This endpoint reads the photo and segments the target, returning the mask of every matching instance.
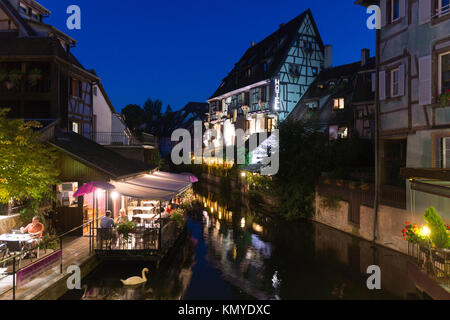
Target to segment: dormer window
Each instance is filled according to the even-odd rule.
[[[29,8],[22,4],[20,4],[20,13],[26,16],[29,16]]]
[[[32,13],[31,18],[36,21],[41,21],[40,16],[38,13],[33,10],[32,9]]]

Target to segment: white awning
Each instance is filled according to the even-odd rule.
[[[189,176],[182,175],[158,171],[154,173],[122,181],[114,181],[110,182],[115,186],[115,191],[124,196],[127,196],[135,198],[150,200],[169,200],[191,187]]]

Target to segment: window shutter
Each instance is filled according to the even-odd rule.
[[[381,71],[379,74],[379,97],[381,101],[385,100],[386,98],[386,73],[385,71]]]
[[[371,76],[371,82],[372,88],[372,92],[376,92],[376,73],[372,73]]]
[[[399,83],[398,92],[399,96],[404,96],[405,92],[405,65],[401,65],[400,67],[399,65],[399,77],[398,79]]]
[[[431,104],[432,100],[432,59],[431,55],[419,58],[419,105],[427,105]]]
[[[380,0],[381,19],[381,27],[382,27],[386,26],[387,22],[387,0]]]
[[[431,0],[419,0],[419,25],[424,24],[429,22],[431,18]]]
[[[406,0],[400,0],[399,5],[399,17],[401,18],[405,17],[406,11]]]

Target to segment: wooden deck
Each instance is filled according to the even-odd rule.
[[[73,265],[80,265],[93,256],[89,254],[89,238],[85,237],[68,237],[63,240],[63,251],[62,255],[63,265],[63,274],[60,273],[60,265],[59,263],[50,269],[42,273],[37,277],[21,287],[16,288],[16,300],[31,300],[36,298],[42,294],[47,289],[51,287],[66,276],[68,266]],[[0,300],[13,300],[12,281],[12,276],[10,275],[0,280],[0,294]],[[21,268],[31,265],[31,261],[27,259],[22,261]],[[45,253],[41,253],[41,257],[43,257]]]

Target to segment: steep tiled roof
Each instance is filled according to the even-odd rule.
[[[310,9],[308,9],[288,23],[281,25],[279,29],[260,42],[249,48],[228,75],[210,99],[220,96],[226,93],[267,79],[275,75],[281,66],[281,64],[287,54],[289,49],[295,40],[295,37],[306,16],[309,15],[319,43],[323,50],[323,44],[316,26]],[[264,71],[264,65],[268,60],[272,61],[266,65],[268,70]],[[251,74],[249,78],[246,75],[250,68]]]
[[[300,119],[304,117],[307,111],[305,106],[305,102],[321,100],[321,105],[333,98],[344,98],[350,103],[357,103],[374,101],[374,95],[371,84],[371,73],[366,71],[375,69],[375,58],[370,58],[366,64],[362,66],[360,61],[353,63],[326,69],[321,72],[310,86],[302,98],[288,117],[295,119]],[[317,115],[319,122],[329,122],[332,112],[331,108],[324,108]],[[333,120],[337,123],[344,122],[350,109],[346,109],[345,112],[340,112],[338,116]]]
[[[189,129],[193,127],[194,121],[199,121],[203,122],[206,116],[205,115],[208,111],[208,103],[193,102],[189,102],[184,108],[178,111],[172,112],[165,114],[161,122],[165,125],[162,129],[162,136],[170,136],[174,130],[180,128]]]
[[[75,133],[71,132],[67,132],[55,131],[55,137],[50,142],[53,146],[75,158],[86,165],[94,168],[105,173],[111,177],[116,179],[122,177],[131,176],[136,174],[148,172],[156,168],[156,166],[150,165],[140,161],[126,158],[115,152],[105,147],[100,145],[93,141]]]

